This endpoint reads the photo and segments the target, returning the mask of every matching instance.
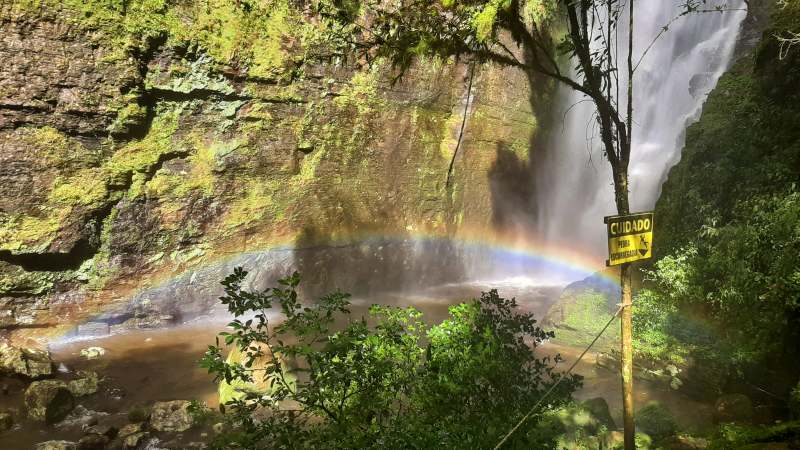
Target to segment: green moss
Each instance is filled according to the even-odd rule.
[[[41,160],[51,167],[61,167],[66,164],[87,165],[96,164],[99,160],[99,154],[87,149],[77,141],[69,137],[52,127],[46,126],[40,128],[28,127],[19,130],[19,139],[27,147],[29,154]]]
[[[118,110],[117,116],[112,124],[108,127],[108,131],[113,134],[123,134],[129,131],[132,127],[141,123],[145,120],[147,112],[146,108],[134,102],[132,102],[125,105]]]
[[[269,213],[273,215],[273,222],[277,222],[281,220],[285,212],[276,201],[281,184],[276,181],[271,182],[258,179],[250,180],[245,186],[244,195],[232,202],[223,219],[224,226],[227,228],[236,228],[263,220]]]
[[[187,176],[183,177],[180,183],[174,189],[175,194],[179,196],[184,196],[193,191],[199,191],[207,196],[213,194],[214,178],[214,171],[217,165],[216,159],[217,153],[228,148],[225,143],[213,143],[209,145],[205,143],[198,138],[195,142],[195,152],[188,158],[191,165],[191,171]]]
[[[53,204],[63,206],[79,205],[94,208],[100,207],[105,201],[109,194],[107,185],[108,181],[106,173],[101,168],[90,168],[86,169],[82,169],[72,176],[68,177],[60,177],[55,180],[53,187],[49,195],[48,200]]]
[[[0,263],[0,295],[7,294],[41,295],[51,291],[54,283],[61,278],[61,275],[55,272],[29,272],[17,266],[13,266],[5,263]]]
[[[42,217],[37,217],[25,214],[0,215],[0,249],[15,252],[28,252],[45,251],[56,237],[69,212],[68,209],[53,211],[46,211]]]
[[[131,176],[135,173],[143,173],[149,171],[159,160],[162,156],[174,150],[173,136],[178,126],[179,110],[164,111],[154,119],[149,132],[147,136],[141,140],[130,142],[115,153],[105,167],[114,178]]]

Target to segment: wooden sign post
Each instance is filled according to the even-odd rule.
[[[645,212],[627,215],[604,217],[607,228],[609,257],[606,263],[608,267],[620,265],[622,278],[631,270],[630,263],[652,258],[653,234],[653,212]],[[628,283],[621,291],[621,353],[622,357],[621,368],[623,404],[623,416],[625,443],[626,450],[635,446],[635,435],[633,381],[632,320],[632,295],[631,288]]]

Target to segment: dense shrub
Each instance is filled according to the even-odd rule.
[[[536,358],[535,347],[553,334],[540,329],[531,315],[518,312],[515,301],[500,298],[495,290],[483,294],[478,300],[451,306],[449,318],[429,328],[422,320],[422,314],[413,308],[371,306],[367,317],[355,318],[349,312],[348,294],[332,293],[309,305],[300,304],[296,290],[301,278],[296,274],[280,281],[281,286],[256,293],[242,288],[247,273],[238,268],[223,281],[225,295],[221,300],[236,318],[229,326],[233,331],[219,333],[225,345],[239,349],[238,364],[224,357],[222,344],[211,345],[200,363],[229,387],[248,386],[222,406],[230,432],[220,435],[211,446],[217,448],[338,448],[492,448],[560,376],[553,368],[560,358]],[[551,440],[532,431],[542,414],[569,401],[571,392],[581,383],[578,376],[568,376],[550,396],[544,406],[505,448],[545,448]],[[267,310],[277,306],[285,318],[275,326],[267,322]],[[261,383],[266,389],[251,389]]]

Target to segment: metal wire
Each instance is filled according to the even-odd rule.
[[[569,368],[534,405],[528,412],[500,441],[494,448],[494,450],[499,450],[502,446],[513,434],[538,408],[543,402],[577,365],[596,342],[604,333],[611,324],[618,316],[625,306],[631,306],[629,305],[621,305],[618,309],[592,341]]]

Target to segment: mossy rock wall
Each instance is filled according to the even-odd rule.
[[[494,66],[477,65],[465,129],[451,185],[445,186],[447,169],[457,145],[466,103],[469,68],[458,61],[422,60],[398,83],[390,83],[394,73],[388,65],[360,66],[357,61],[320,63],[319,54],[325,51],[317,19],[283,1],[261,2],[214,0],[191,2],[93,0],[89,1],[15,0],[0,7],[0,57],[9,62],[0,68],[0,308],[11,311],[10,327],[80,321],[99,303],[122,301],[139,289],[240,252],[277,246],[307,247],[357,241],[366,236],[456,235],[467,230],[505,231],[498,204],[520,179],[530,176],[529,154],[539,135],[537,111],[545,111],[554,85],[529,80],[524,74]]]

